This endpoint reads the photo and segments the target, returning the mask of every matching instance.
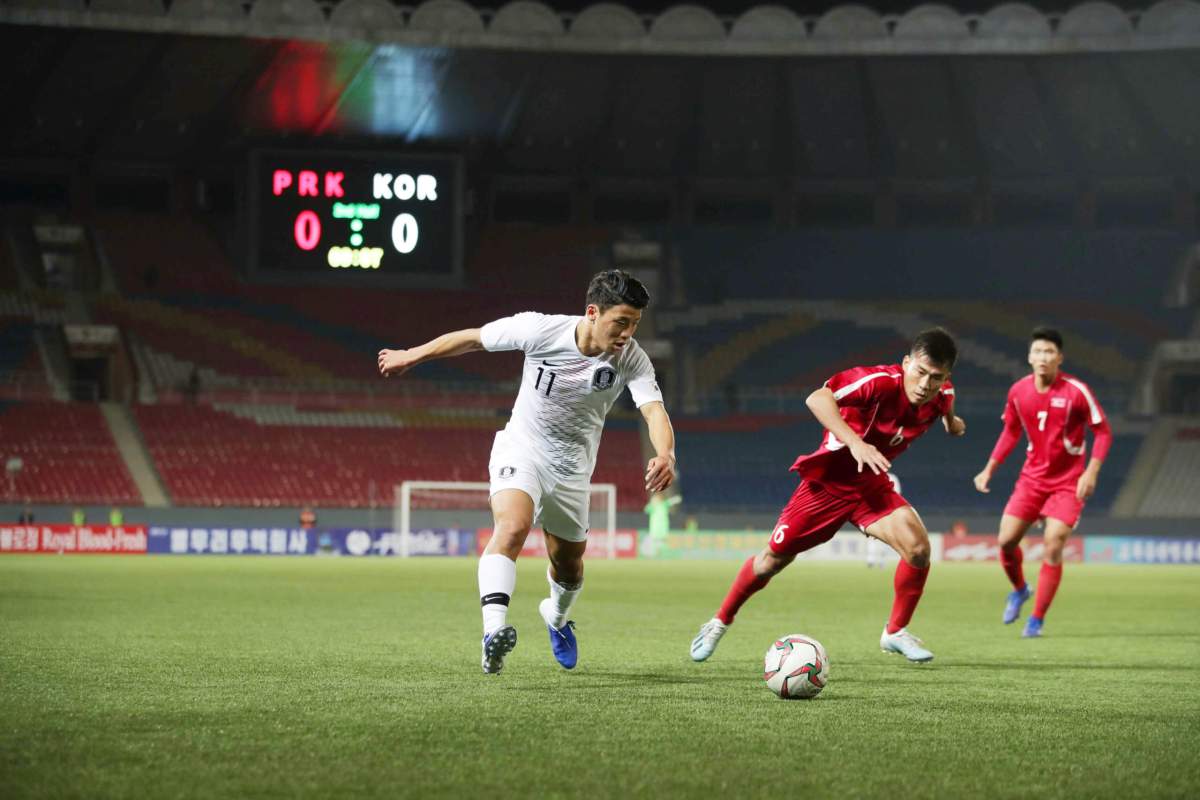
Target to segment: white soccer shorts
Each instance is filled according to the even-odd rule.
[[[590,493],[588,489],[590,475],[578,482],[565,482],[545,464],[531,455],[530,446],[516,440],[502,429],[496,434],[489,462],[490,487],[489,498],[499,492],[508,489],[518,489],[530,496],[534,504],[534,525],[540,524],[543,530],[561,539],[574,542],[586,541],[589,527]]]

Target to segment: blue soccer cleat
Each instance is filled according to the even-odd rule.
[[[482,669],[485,674],[498,674],[502,669],[505,656],[515,648],[517,641],[517,633],[514,627],[510,625],[506,625],[483,637],[482,644]]]
[[[576,666],[578,659],[578,646],[574,631],[575,623],[569,620],[559,627],[554,627],[549,605],[552,601],[548,598],[539,603],[539,611],[547,625],[552,652],[558,663],[566,669],[570,670]]]
[[[926,663],[933,660],[934,654],[922,646],[923,642],[904,628],[889,634],[885,625],[880,642],[881,650],[886,653],[897,653],[902,655],[911,662],[918,663]]]
[[[1003,623],[1007,625],[1012,623],[1019,618],[1022,606],[1033,594],[1032,588],[1027,585],[1021,589],[1011,591],[1007,597],[1002,619]]]
[[[1042,635],[1043,619],[1032,615],[1027,621],[1022,634],[1022,638],[1040,638]]]

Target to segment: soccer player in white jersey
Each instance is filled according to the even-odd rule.
[[[552,651],[557,661],[568,670],[577,665],[578,647],[569,613],[581,590],[589,511],[589,488],[605,416],[626,385],[646,421],[656,455],[646,463],[645,485],[648,492],[664,491],[673,483],[675,471],[674,434],[650,360],[633,337],[650,297],[643,284],[620,269],[597,273],[588,286],[583,316],[553,315],[524,312],[476,328],[453,331],[409,350],[380,350],[377,364],[383,376],[396,376],[423,362],[478,351],[522,350],[526,354],[521,385],[508,425],[496,434],[489,465],[494,532],[479,563],[478,578],[483,620],[482,665],[484,674],[500,673],[506,655],[516,646],[517,633],[505,620],[517,577],[515,562],[535,521],[541,522],[549,558],[549,595],[538,607],[548,627]]]

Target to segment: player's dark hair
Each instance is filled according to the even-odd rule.
[[[596,274],[589,283],[586,296],[586,304],[597,306],[601,312],[618,305],[628,305],[636,309],[644,309],[650,302],[649,292],[641,282],[621,269],[611,269]]]
[[[957,346],[951,334],[941,326],[920,331],[913,340],[910,352],[914,356],[924,354],[931,362],[948,370],[953,368],[957,358]]]
[[[1056,329],[1045,326],[1040,326],[1033,329],[1031,333],[1031,343],[1035,341],[1047,341],[1055,344],[1060,352],[1063,351],[1063,339],[1061,333]]]

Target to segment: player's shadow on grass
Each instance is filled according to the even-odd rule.
[[[664,664],[661,669],[649,669],[640,671],[616,670],[611,671],[600,668],[581,669],[569,676],[562,676],[567,680],[572,680],[573,686],[572,691],[581,690],[586,691],[654,685],[712,685],[744,680],[747,674],[754,675],[754,669],[747,670],[745,664],[732,664],[714,668],[715,665],[688,672],[681,672],[676,664]],[[543,684],[510,688],[520,691],[545,691]]]
[[[708,685],[714,682],[701,676],[684,676],[647,673],[614,673],[590,671],[586,673],[580,671],[578,680],[572,682],[571,692],[581,692],[608,691],[615,689],[645,688],[654,685],[672,686],[691,685]],[[508,687],[510,691],[544,692],[547,688],[542,684],[527,686],[514,686]]]

